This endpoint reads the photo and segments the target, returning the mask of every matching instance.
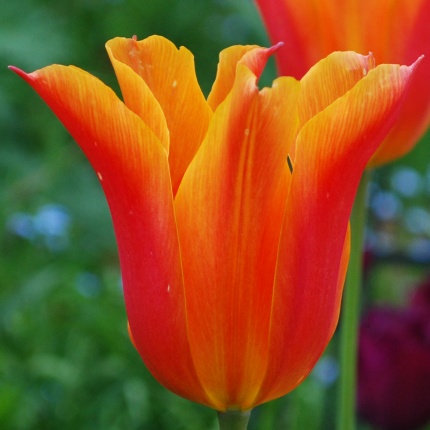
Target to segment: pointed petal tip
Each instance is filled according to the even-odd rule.
[[[245,65],[256,77],[258,81],[263,71],[270,56],[271,56],[280,48],[285,44],[281,41],[276,44],[268,48],[264,47],[256,46],[252,49],[245,53],[242,58],[238,61],[237,65]]]
[[[21,69],[15,66],[9,65],[8,68],[15,73],[20,77],[29,83],[30,83],[33,81],[32,77],[33,73],[27,73],[25,72]]]
[[[283,41],[279,41],[279,42],[269,47],[265,48],[259,48],[264,52],[267,57],[267,58],[271,56],[277,51],[284,46],[284,42]]]
[[[423,55],[419,56],[412,64],[408,65],[402,65],[401,64],[400,69],[406,70],[406,75],[408,78],[406,79],[411,79],[415,74],[418,67],[425,57],[424,53]]]
[[[15,73],[21,76],[27,76],[27,74],[23,71],[17,67],[12,65],[10,65],[7,67]]]
[[[285,45],[283,41],[279,41],[279,42],[269,48],[268,49],[269,54],[273,54],[275,52],[280,48]]]
[[[425,56],[423,53],[422,55],[418,57],[416,61],[413,63],[412,63],[410,67],[414,69],[415,69],[416,66],[422,62],[425,57]]]

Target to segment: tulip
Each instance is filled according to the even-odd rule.
[[[334,51],[352,50],[363,53],[372,52],[379,63],[393,63],[408,64],[422,54],[430,57],[430,0],[345,0],[323,0],[319,1],[301,0],[256,0],[270,37],[273,42],[284,41],[284,46],[277,52],[277,62],[280,74],[301,78],[312,65]],[[417,71],[397,122],[369,163],[369,167],[375,167],[392,161],[410,151],[427,129],[430,121],[430,60],[426,59]]]
[[[287,77],[278,78],[271,88],[259,89],[257,82],[268,58],[279,46],[267,49],[255,46],[235,46],[221,52],[217,76],[208,99],[204,98],[196,79],[192,54],[157,35],[143,40],[116,38],[106,44],[125,102],[98,79],[78,68],[53,65],[28,74],[13,68],[44,99],[84,151],[97,174],[109,203],[119,250],[126,307],[132,341],[154,377],[174,393],[219,410],[246,410],[287,393],[299,384],[310,371],[330,340],[337,323],[342,289],[349,253],[348,221],[358,183],[368,161],[397,115],[416,66],[383,65],[375,68],[373,58],[349,52],[332,54],[313,67],[300,81]]]

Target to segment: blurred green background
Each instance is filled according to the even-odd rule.
[[[165,35],[178,46],[184,45],[194,53],[199,81],[207,95],[215,75],[219,51],[232,44],[268,44],[262,24],[251,0],[23,0],[0,2],[0,380],[0,428],[17,430],[38,429],[179,429],[217,429],[215,412],[173,395],[153,380],[128,340],[116,247],[107,206],[95,175],[79,149],[54,116],[30,88],[6,68],[11,64],[30,71],[53,63],[74,64],[92,73],[117,90],[115,79],[103,45],[111,37],[137,35],[139,39],[155,34]],[[365,303],[393,303],[401,306],[412,288],[429,273],[430,251],[430,143],[428,138],[405,158],[375,173],[371,191],[368,237],[371,265],[366,278]],[[335,338],[327,352],[307,381],[291,395],[257,408],[253,414],[250,429],[332,429],[335,406],[335,383],[338,375],[336,342]],[[267,81],[276,76],[272,62],[265,77]]]

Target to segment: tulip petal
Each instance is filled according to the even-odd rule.
[[[137,115],[141,117],[144,123],[154,132],[168,153],[169,149],[169,132],[163,110],[159,103],[144,80],[128,65],[118,60],[115,55],[117,50],[125,48],[120,43],[128,40],[117,38],[106,43],[106,48],[119,82],[126,106]]]
[[[100,179],[110,207],[119,249],[122,271],[125,300],[133,341],[151,373],[168,388],[178,394],[205,404],[210,404],[196,376],[188,344],[184,292],[179,247],[173,208],[173,203],[166,150],[149,127],[117,98],[114,92],[93,76],[75,67],[51,66],[29,74],[13,69],[33,87],[51,108],[85,152]]]
[[[404,55],[409,33],[413,35],[416,21],[430,4],[429,0],[406,0],[350,1],[328,0],[318,1],[282,0],[256,0],[270,35],[272,42],[284,41],[286,45],[278,52],[277,59],[280,71],[300,79],[310,67],[334,51],[356,51],[362,53],[372,52],[380,62],[396,63],[407,60]],[[426,40],[422,38],[416,46],[423,46]],[[419,51],[414,56],[412,61],[424,53]]]
[[[373,55],[366,56],[360,55],[353,52],[335,52],[330,55],[313,66],[301,80],[301,93],[299,103],[299,113],[301,124],[305,123],[311,118],[324,109],[356,85],[369,71],[375,67]]]
[[[396,28],[395,35],[402,37],[403,46],[394,52],[388,51],[391,55],[387,57],[387,62],[399,62],[400,57],[407,65],[424,53],[424,58],[416,72],[412,81],[398,120],[382,144],[372,158],[369,166],[375,167],[393,160],[409,152],[426,131],[430,122],[430,24],[430,0],[420,0],[421,7],[417,9],[418,2],[405,2],[404,8],[411,7],[417,8],[416,14],[411,19],[407,20],[409,27],[402,32]],[[402,21],[401,17],[398,21]]]
[[[409,64],[422,55],[426,57],[417,71],[398,119],[390,132],[370,161],[368,167],[375,167],[392,161],[409,152],[425,132],[430,122],[430,58],[430,7],[430,0],[377,0],[352,0],[348,1],[330,0],[317,1],[285,0],[256,0],[272,42],[285,41],[284,45],[277,53],[276,58],[280,74],[301,78],[310,67],[334,51],[343,51],[352,50],[365,54],[371,51],[379,63]]]
[[[135,110],[140,96],[133,93],[134,85],[129,83],[130,73],[117,67],[119,62],[129,66],[144,82],[143,86],[147,85],[159,103],[166,119],[170,135],[169,161],[173,192],[176,193],[184,173],[204,138],[212,115],[212,111],[207,103],[199,86],[195,73],[193,56],[185,47],[177,49],[173,43],[160,36],[152,36],[139,42],[133,39],[116,38],[108,42],[107,46],[110,57],[115,59],[114,64],[126,103],[134,99],[131,109]]]
[[[259,78],[269,57],[279,46],[275,46],[269,49],[260,47],[253,45],[242,46],[238,45],[227,48],[222,51],[219,56],[220,60],[218,66],[217,75],[211,91],[208,97],[208,103],[214,111],[230,92],[234,83],[236,75],[236,67],[239,62],[245,65]]]
[[[318,0],[307,1],[287,0],[255,0],[265,22],[272,43],[284,42],[284,46],[279,49],[276,56],[278,67],[282,75],[293,76],[298,79],[302,78],[309,68],[330,53],[339,49],[329,49],[336,37],[336,29],[341,22],[333,21],[333,13],[341,6],[337,0],[335,5],[328,1],[322,2]],[[355,49],[350,47],[345,50]],[[324,37],[319,36],[323,33]]]
[[[257,77],[245,64],[238,64],[235,81],[231,92],[216,110],[206,138],[186,173],[175,200],[175,205],[183,262],[186,291],[189,335],[193,358],[201,381],[210,394],[219,399],[224,407],[247,409],[256,395],[268,358],[267,345],[277,247],[288,189],[290,173],[286,162],[288,151],[297,133],[298,116],[296,111],[299,83],[291,78],[280,78],[269,88],[259,91],[256,85]],[[263,57],[268,53],[258,48],[257,55]]]
[[[297,140],[295,163],[285,215],[279,252],[272,313],[270,349],[270,360],[267,373],[257,403],[263,402],[281,396],[299,384],[311,369],[322,352],[332,334],[339,310],[341,291],[340,280],[345,258],[345,236],[355,193],[362,173],[370,157],[394,121],[399,109],[415,66],[408,67],[383,65],[372,70],[354,88],[311,119],[300,132]]]
[[[248,45],[244,46],[240,45],[236,45],[227,48],[220,52],[216,78],[213,85],[210,93],[208,97],[208,103],[214,112],[219,104],[225,99],[232,89],[236,74],[237,63],[241,60],[244,55],[251,50],[258,48],[256,45]]]

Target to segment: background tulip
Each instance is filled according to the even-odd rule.
[[[416,66],[385,65],[374,68],[373,57],[348,52],[334,54],[319,62],[300,81],[284,77],[277,79],[271,88],[258,89],[257,83],[269,55],[277,48],[233,47],[222,52],[217,77],[208,100],[203,97],[194,74],[192,54],[159,36],[141,40],[116,38],[106,44],[124,96],[124,103],[98,79],[76,67],[50,66],[29,74],[13,69],[33,87],[48,104],[82,148],[96,172],[109,202],[119,249],[126,305],[133,342],[152,374],[172,392],[222,411],[229,409],[246,410],[291,391],[306,377],[330,340],[337,323],[342,288],[349,255],[348,218],[364,167],[395,120]]]
[[[428,57],[430,53],[430,0],[420,0],[413,2],[406,0],[387,1],[383,0],[353,0],[349,1],[333,0],[312,1],[288,0],[256,0],[272,42],[285,41],[284,48],[277,53],[278,68],[281,75],[292,75],[300,78],[309,66],[332,51],[352,49],[361,53],[373,52],[379,63],[406,62],[417,56],[424,54]],[[354,430],[357,341],[357,332],[359,316],[363,242],[366,213],[365,208],[367,185],[371,174],[366,172],[359,190],[351,219],[352,231],[352,250],[343,308],[340,355],[342,371],[339,386],[339,402],[337,425],[339,430]],[[430,120],[430,61],[425,59],[421,70],[415,75],[398,120],[367,165],[371,168],[393,161],[408,152],[425,132]]]
[[[409,64],[422,54],[430,58],[430,0],[411,1],[407,0],[390,1],[386,0],[322,0],[318,2],[306,0],[256,0],[272,42],[284,41],[284,46],[275,54],[280,74],[301,78],[312,65],[331,52],[341,50],[353,50],[364,54],[372,52],[379,63],[392,63]],[[415,76],[401,113],[397,122],[369,163],[370,168],[389,162],[403,155],[411,149],[427,129],[430,119],[430,59],[427,58]]]

